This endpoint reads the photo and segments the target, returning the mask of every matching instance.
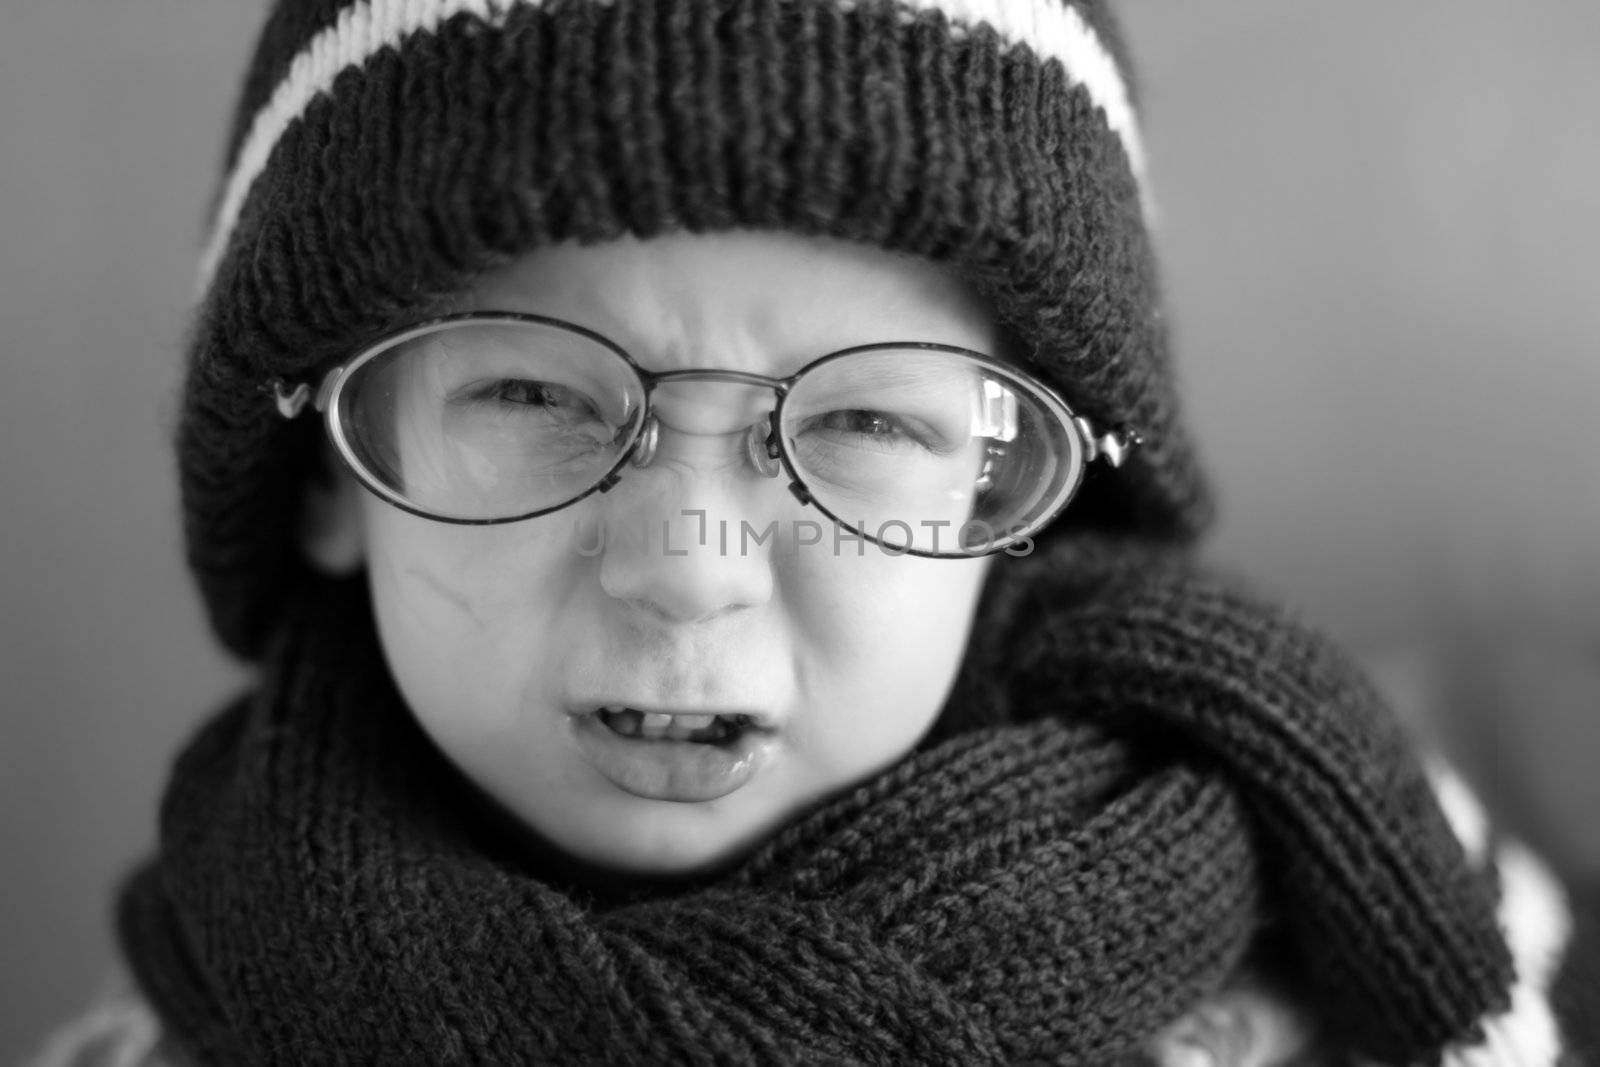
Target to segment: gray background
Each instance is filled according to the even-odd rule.
[[[1589,767],[1600,753],[1600,465],[1594,461],[1600,382],[1600,64],[1600,7],[1577,0],[1345,0],[1128,0],[1126,21],[1141,63],[1169,292],[1192,414],[1225,500],[1216,551],[1359,650],[1409,711],[1453,749],[1545,850],[1575,868],[1600,873],[1599,791]],[[263,7],[253,2],[10,0],[0,41],[0,322],[6,374],[0,397],[4,553],[0,553],[0,853],[6,860],[0,924],[0,1061],[9,1062],[88,996],[110,962],[108,887],[152,839],[157,792],[177,743],[243,676],[210,645],[182,565],[170,452],[178,354],[200,230],[236,85]]]

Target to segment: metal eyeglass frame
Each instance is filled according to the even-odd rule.
[[[308,404],[324,417],[326,429],[345,465],[366,489],[405,512],[443,523],[479,526],[518,522],[560,511],[597,492],[605,493],[621,479],[625,466],[647,467],[654,458],[660,428],[651,407],[654,390],[660,383],[696,380],[718,381],[768,388],[777,398],[773,410],[747,430],[746,454],[758,472],[770,478],[787,471],[791,495],[854,534],[881,545],[877,539],[836,515],[817,500],[799,472],[779,432],[788,395],[801,378],[820,366],[859,354],[888,350],[930,351],[957,355],[1027,385],[1050,405],[1077,445],[1076,469],[1037,520],[993,543],[986,551],[950,553],[895,546],[896,553],[932,558],[969,558],[995,553],[1030,536],[1049,523],[1075,495],[1090,463],[1101,459],[1116,469],[1143,440],[1137,430],[1124,426],[1102,433],[1070,407],[1052,387],[1017,366],[975,350],[932,342],[882,342],[855,346],[820,356],[784,378],[717,368],[690,368],[656,373],[642,367],[619,345],[594,330],[554,317],[510,311],[477,310],[431,318],[383,335],[360,350],[354,359],[327,370],[315,392],[307,381],[290,385],[279,377],[265,383],[282,418],[296,419]],[[345,386],[361,367],[408,340],[460,322],[542,325],[574,333],[606,348],[624,361],[643,387],[644,401],[625,444],[611,468],[589,488],[559,504],[505,517],[467,518],[436,514],[409,502],[367,470],[348,441],[337,412]]]

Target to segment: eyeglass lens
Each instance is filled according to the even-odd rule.
[[[633,366],[617,351],[589,335],[534,320],[466,320],[436,324],[381,350],[352,371],[335,399],[334,417],[347,452],[366,477],[399,503],[429,515],[461,521],[509,519],[555,510],[594,490],[623,461],[642,427],[648,390]],[[1082,463],[1081,445],[1061,404],[1004,366],[947,351],[892,348],[849,353],[817,362],[798,377],[779,406],[781,449],[792,474],[823,512],[891,548],[956,555],[1049,518],[1073,492]],[[661,383],[674,404],[697,386],[714,402],[714,382]],[[746,409],[738,414],[743,426],[755,421]]]

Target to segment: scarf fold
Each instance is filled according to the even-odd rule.
[[[1324,642],[1173,554],[1077,540],[996,567],[957,691],[932,734],[899,765],[807,812],[731,870],[684,884],[604,886],[493,828],[485,803],[411,719],[384,665],[361,580],[325,586],[298,604],[267,663],[262,686],[209,720],[178,758],[161,809],[161,848],[123,887],[117,926],[131,969],[179,1044],[200,1064],[756,1063],[1111,1064],[1135,1055],[1148,1037],[1226,979],[1253,948],[1269,942],[1293,970],[1329,1035],[1384,1063],[1426,1062],[1507,999],[1511,964],[1493,918],[1494,886],[1470,871],[1397,724],[1357,673]]]

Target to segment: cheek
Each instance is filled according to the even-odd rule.
[[[378,625],[391,670],[414,713],[434,733],[446,728],[462,736],[485,737],[511,728],[520,711],[549,697],[540,689],[564,651],[556,645],[562,631],[556,623],[578,584],[575,562],[553,524],[526,523],[495,527],[452,526],[419,519],[377,502],[366,516],[368,573]]]
[[[807,740],[819,759],[858,768],[883,765],[907,753],[921,738],[941,710],[965,654],[972,620],[989,561],[888,557],[869,545],[865,557],[825,558],[794,582],[798,590],[790,602],[807,639],[801,664],[803,686],[812,708]]]

